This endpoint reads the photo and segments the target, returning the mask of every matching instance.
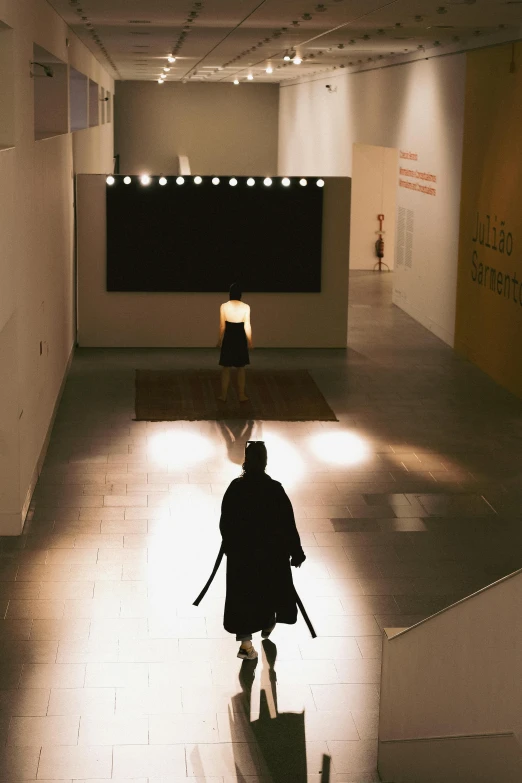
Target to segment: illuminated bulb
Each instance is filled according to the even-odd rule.
[[[194,178],[194,183],[198,185],[202,183],[202,179],[201,176],[197,176],[195,177]]]
[[[231,178],[229,181],[229,185],[232,186],[236,186],[237,184],[237,179],[235,178]]]
[[[160,78],[159,77],[158,82],[159,84],[163,84],[164,83],[164,79]]]
[[[253,178],[249,178],[247,181],[247,185],[250,186],[254,186],[255,184],[255,180]]]
[[[305,186],[307,185],[307,180],[303,178],[299,180],[299,184],[304,187]]]
[[[248,80],[253,80],[253,78],[254,78],[252,74],[248,74],[247,77]]]
[[[126,176],[123,181],[125,185],[126,184],[127,185],[131,183],[131,178],[130,176]]]
[[[324,187],[324,183],[325,184],[323,179],[318,179],[316,184],[317,184],[318,187]]]
[[[142,175],[140,178],[141,183],[145,186],[149,185],[151,181],[151,177],[148,175]]]
[[[285,176],[282,180],[282,185],[286,187],[288,187],[290,184],[290,179],[286,177]]]
[[[169,63],[174,63],[176,60],[176,58],[171,55],[167,58]]]
[[[184,184],[185,181],[183,177],[182,176],[178,176],[176,180],[176,182],[179,186],[180,185]]]
[[[272,66],[268,66],[266,69],[266,73],[270,74],[273,73],[273,69]]]
[[[167,179],[165,177],[161,177],[159,180],[159,183],[161,186],[165,186],[167,183]]]
[[[288,54],[289,53],[285,54],[283,58],[285,62],[286,61],[290,61],[291,59],[290,55]]]
[[[109,185],[113,185],[115,181],[115,178],[111,175],[106,178],[106,183]]]
[[[220,179],[218,177],[214,177],[212,180],[212,184],[214,185],[218,185],[220,183]]]
[[[302,63],[302,59],[298,56],[296,56],[293,60],[293,64],[298,65]]]
[[[238,79],[234,79],[234,85],[238,85],[239,84],[239,80]]]
[[[272,182],[272,179],[268,177],[266,177],[263,182],[264,185],[267,186],[271,186]]]

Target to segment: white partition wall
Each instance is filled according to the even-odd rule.
[[[278,172],[282,175],[353,176],[352,153],[354,144],[391,147],[399,150],[399,169],[396,176],[396,197],[400,213],[399,229],[402,252],[397,253],[395,261],[393,302],[450,345],[454,343],[460,202],[466,60],[464,53],[356,73],[329,74],[310,80],[282,86],[280,91]],[[329,82],[337,89],[331,92],[325,88]]]
[[[226,299],[227,293],[142,293],[106,292],[106,176],[79,176],[77,181],[78,247],[78,341],[80,346],[101,347],[211,347],[217,342],[219,305]],[[245,294],[245,299],[251,305],[255,342],[258,347],[346,347],[347,338],[348,262],[349,245],[350,183],[348,178],[325,179],[323,217],[322,292],[318,293]]]

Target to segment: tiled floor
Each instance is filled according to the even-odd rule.
[[[310,640],[304,625],[277,628],[255,668],[236,659],[236,643],[221,627],[225,568],[198,610],[191,605],[211,568],[220,541],[217,528],[220,499],[229,480],[237,474],[246,432],[230,421],[236,444],[217,423],[150,424],[132,421],[134,367],[214,366],[216,351],[78,350],[70,375],[24,537],[2,540],[0,598],[4,618],[0,625],[0,737],[3,745],[0,780],[113,780],[137,783],[177,783],[188,778],[202,783],[314,781],[337,783],[376,781],[376,737],[379,694],[381,629],[386,625],[409,625],[522,565],[519,508],[522,492],[520,445],[522,405],[390,303],[391,276],[352,275],[349,351],[255,351],[256,367],[308,367],[339,417],[339,423],[255,423],[253,435],[268,440],[270,473],[283,481],[292,498],[308,560],[296,575],[297,585],[320,636]]]

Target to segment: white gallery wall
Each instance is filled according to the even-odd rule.
[[[12,73],[14,101],[0,106],[0,113],[11,110],[13,133],[10,145],[0,151],[0,535],[15,535],[21,532],[26,509],[37,477],[58,398],[67,370],[75,339],[73,242],[74,170],[107,170],[111,165],[113,152],[112,125],[108,124],[73,134],[67,133],[39,141],[34,138],[34,81],[29,74],[35,44],[84,73],[113,93],[113,80],[102,66],[73,34],[45,0],[0,0],[0,19],[12,39],[13,63]]]
[[[465,55],[453,55],[362,72],[333,74],[313,80],[280,87],[278,173],[291,175],[352,176],[352,148],[354,143],[398,148],[400,169],[409,173],[397,175],[397,229],[394,283],[394,302],[451,346],[454,338],[465,76]],[[326,90],[326,84],[332,85],[336,91]],[[399,186],[399,178],[407,185]]]
[[[124,174],[138,174],[142,173],[163,174],[178,173],[178,156],[187,156],[193,174],[230,174],[252,176],[277,174],[279,87],[275,84],[216,84],[169,82],[160,85],[156,82],[129,81],[117,83],[115,110],[115,152],[120,155],[120,171]]]
[[[350,238],[350,270],[374,270],[378,261],[375,244],[379,237],[380,224],[378,214],[384,215],[383,227],[384,253],[382,260],[390,271],[394,269],[398,159],[398,151],[394,148],[382,147],[363,144],[353,144],[351,223],[352,228]]]
[[[106,287],[106,184],[104,176],[79,176],[78,181],[78,344],[83,347],[214,347],[218,339],[219,305],[228,298],[228,290],[221,293],[151,293],[107,292]],[[308,348],[345,347],[347,338],[349,222],[344,218],[350,211],[350,180],[346,178],[330,178],[325,180],[323,210],[322,286],[320,293],[245,293],[245,299],[252,307],[252,324],[254,345],[258,347],[304,347]]]

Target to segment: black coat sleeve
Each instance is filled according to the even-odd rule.
[[[293,509],[291,502],[283,487],[279,483],[278,487],[279,501],[281,512],[281,523],[284,533],[285,542],[288,548],[288,554],[299,563],[304,561],[305,557],[301,544],[299,534],[297,530]]]
[[[225,554],[230,546],[234,534],[237,503],[235,487],[235,481],[233,481],[226,490],[222,500],[220,522],[220,530],[222,537]]]

